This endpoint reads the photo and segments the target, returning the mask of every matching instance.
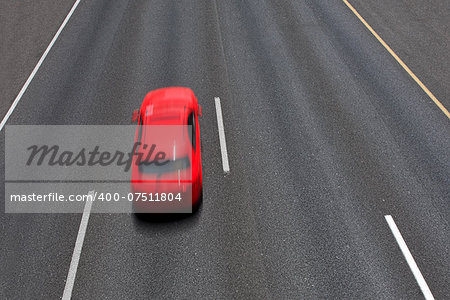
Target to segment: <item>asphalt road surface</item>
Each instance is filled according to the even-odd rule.
[[[152,298],[215,299],[249,298],[264,299],[420,299],[425,296],[384,216],[391,215],[435,299],[450,299],[450,120],[342,1],[134,1],[81,1],[6,124],[66,124],[79,125],[130,124],[131,114],[148,91],[169,85],[192,87],[204,109],[200,124],[203,149],[204,204],[192,217],[160,222],[146,222],[128,214],[90,214],[72,293],[72,299],[148,299]],[[63,296],[82,214],[6,214],[1,210],[1,299],[57,299]],[[449,2],[438,0],[428,2],[353,0],[356,9],[446,107],[450,108],[450,67]],[[27,50],[33,58],[17,71],[7,58],[23,54],[19,46],[2,47],[3,77],[11,78],[2,97],[2,118],[73,4],[68,0],[50,13],[42,11],[42,26],[9,26],[1,30],[16,39],[35,33],[36,45]],[[223,172],[214,98],[220,96],[230,168],[228,175]],[[1,147],[1,181],[5,180],[4,147]],[[0,137],[5,144],[4,128]]]

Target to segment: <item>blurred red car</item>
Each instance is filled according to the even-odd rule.
[[[191,89],[183,87],[169,87],[155,90],[148,93],[144,99],[140,109],[133,112],[133,121],[138,123],[135,140],[135,154],[133,158],[131,181],[131,190],[135,198],[133,202],[134,211],[140,213],[159,213],[190,212],[195,211],[199,206],[202,200],[202,178],[201,147],[198,117],[202,115],[202,109]],[[144,164],[139,160],[150,157]]]

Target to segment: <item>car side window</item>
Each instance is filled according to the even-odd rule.
[[[193,118],[192,133],[192,140],[194,151],[196,147],[196,124],[195,113],[193,110],[192,114]]]
[[[193,110],[188,117],[187,124],[191,126],[191,130],[189,132],[189,137],[193,146],[194,151],[196,148],[196,130],[195,113]]]
[[[138,134],[137,143],[140,143],[142,138],[143,126],[143,116],[141,115],[139,119],[138,128]],[[139,147],[140,146],[136,147],[136,152],[137,152]]]

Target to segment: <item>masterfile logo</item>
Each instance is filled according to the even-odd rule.
[[[89,150],[83,147],[76,153],[67,150],[63,150],[57,145],[50,146],[46,145],[33,145],[27,148],[30,154],[26,164],[28,166],[34,165],[39,166],[46,163],[49,166],[54,166],[56,165],[69,167],[73,165],[80,166],[108,166],[114,164],[118,166],[123,166],[125,173],[129,171],[133,161],[133,155],[138,157],[135,161],[135,165],[149,165],[154,164],[157,166],[163,166],[171,162],[166,159],[166,153],[162,151],[157,152],[153,157],[156,148],[156,144],[149,145],[135,142],[131,150],[127,153],[117,150],[113,152],[109,151],[100,151],[100,147],[96,145],[93,150]],[[140,147],[143,151],[150,149],[145,153],[139,151]]]
[[[154,172],[164,172],[175,160],[175,156],[190,160],[192,154],[190,148],[182,147],[188,144],[189,135],[184,133],[189,131],[190,125],[152,125],[144,126],[144,132],[151,132],[151,138],[145,141],[135,140],[136,132],[136,125],[83,125],[79,126],[71,125],[47,125],[43,126],[10,125],[6,126],[5,148],[5,180],[48,181],[81,181],[111,181],[116,180],[129,181],[132,165],[151,166]]]

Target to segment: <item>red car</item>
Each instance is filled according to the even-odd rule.
[[[133,206],[136,213],[190,213],[198,208],[202,200],[202,178],[201,147],[198,117],[202,115],[202,109],[191,89],[183,87],[169,87],[155,90],[148,93],[144,99],[140,109],[133,112],[133,121],[138,123],[135,141],[131,180],[131,190],[134,196]]]

